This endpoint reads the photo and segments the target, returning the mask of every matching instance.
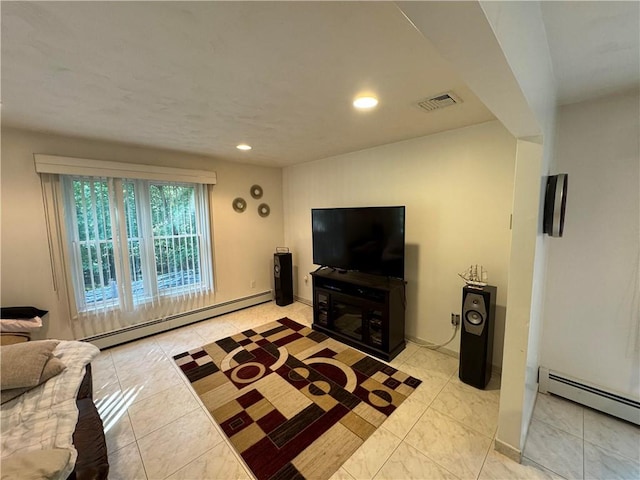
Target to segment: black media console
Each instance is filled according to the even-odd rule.
[[[405,316],[405,285],[403,280],[353,272],[340,272],[330,268],[323,268],[311,273],[313,280],[313,303],[314,313],[313,328],[356,348],[387,361],[391,360],[405,348],[404,328]]]

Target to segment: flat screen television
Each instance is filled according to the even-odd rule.
[[[405,229],[405,206],[387,206],[383,207],[327,208],[312,209],[312,230],[313,264],[349,271],[357,271],[365,273],[404,279]]]

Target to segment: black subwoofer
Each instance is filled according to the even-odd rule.
[[[291,253],[274,253],[274,282],[276,305],[283,306],[293,303],[293,291],[292,258]]]
[[[494,326],[495,320],[495,307],[497,288],[493,286],[476,287],[468,285],[463,288],[462,305],[462,324],[461,328],[459,377],[462,382],[484,390],[491,377]]]

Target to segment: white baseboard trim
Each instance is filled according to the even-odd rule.
[[[435,345],[432,343],[424,340],[414,336],[410,335],[405,335],[405,339],[420,346],[429,345]],[[459,352],[450,349],[445,347],[439,347],[436,351],[443,353],[454,358],[459,359]],[[492,375],[494,374],[501,377],[501,366],[492,365]]]
[[[419,346],[431,346],[435,345],[434,343],[427,341],[415,336],[406,334],[405,339]],[[460,353],[445,347],[441,347],[435,350],[442,353],[455,358],[459,358],[459,354]]]
[[[313,303],[311,300],[297,296],[294,296],[294,301],[296,301],[312,307],[313,307]]]
[[[273,295],[271,291],[266,291],[261,293],[211,306],[197,311],[148,322],[107,333],[83,338],[81,340],[89,342],[101,349],[111,347],[180,327],[235,311],[271,301],[273,300]]]
[[[522,452],[518,449],[517,449],[510,445],[496,438],[494,444],[494,449],[499,453],[503,455],[520,464],[522,460]]]

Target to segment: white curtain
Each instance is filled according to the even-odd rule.
[[[206,179],[211,183],[169,182],[164,176],[154,181],[152,168],[146,166],[143,178],[96,176],[62,175],[41,172],[55,290],[68,304],[74,335],[79,338],[97,335],[202,309],[214,303],[213,261],[210,208],[213,184],[211,175]],[[185,179],[194,181],[189,170]],[[174,171],[168,175],[175,179]]]

